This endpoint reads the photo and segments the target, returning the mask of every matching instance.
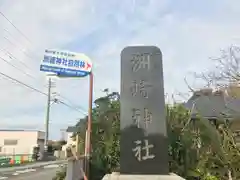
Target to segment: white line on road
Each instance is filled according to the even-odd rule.
[[[49,180],[53,178],[56,174],[56,170],[54,169],[47,169],[49,170],[45,170],[40,172],[32,173],[31,176],[26,174],[24,176],[24,174],[17,176],[15,176],[14,178],[10,178],[8,179],[15,180],[42,180],[44,179]]]
[[[56,164],[53,165],[50,165],[44,166],[44,170],[46,168],[58,168],[60,166]]]
[[[26,170],[21,170],[15,172],[17,173],[24,173],[36,171],[36,169],[24,169]]]

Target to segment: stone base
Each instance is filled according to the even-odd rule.
[[[181,177],[176,175],[177,174],[163,175],[122,175],[118,173],[117,173],[113,172],[115,173],[105,175],[102,180],[185,180],[185,179]]]

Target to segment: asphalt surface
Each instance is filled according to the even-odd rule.
[[[10,172],[18,170],[33,168],[36,168],[41,166],[45,166],[53,164],[62,164],[66,162],[67,161],[61,160],[57,160],[59,161],[54,161],[36,162],[29,164],[24,164],[20,166],[12,167],[10,167],[0,168],[0,177],[2,173],[6,172]]]
[[[16,171],[6,174],[1,174],[0,176],[0,180],[52,180],[52,179],[56,174],[57,171],[60,170],[61,167],[58,165],[49,165],[39,168],[35,168],[22,170]]]

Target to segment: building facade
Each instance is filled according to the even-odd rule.
[[[44,150],[44,139],[45,133],[41,131],[36,131],[16,130],[0,130],[0,155],[10,155],[29,154],[33,154],[33,151],[35,147],[39,147],[40,152],[43,152]]]
[[[73,139],[73,136],[76,128],[73,126],[69,126],[66,131],[67,137],[67,144],[62,146],[62,152],[63,150],[65,155],[63,156],[67,157],[67,151],[66,151],[68,147],[73,146],[71,145],[76,145],[76,143]]]
[[[75,142],[74,140],[73,142],[73,137],[75,130],[76,132],[76,127],[74,126],[69,126],[66,131],[67,137],[67,145],[74,144]]]

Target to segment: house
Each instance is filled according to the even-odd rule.
[[[72,144],[74,143],[72,142],[74,142],[72,137],[75,131],[76,131],[76,127],[74,126],[69,126],[66,131],[67,135],[67,145]]]
[[[34,148],[39,147],[40,152],[44,152],[44,143],[45,133],[41,131],[39,131],[33,130],[35,131],[27,130],[15,130],[4,129],[0,130],[0,155],[16,155],[33,154],[33,152]]]
[[[187,109],[191,110],[192,118],[192,119],[196,118],[197,113],[203,117],[211,121],[215,124],[217,119],[222,119],[230,122],[231,126],[231,129],[235,132],[236,136],[236,141],[240,143],[240,98],[234,97],[229,96],[225,91],[215,91],[215,92],[211,89],[203,89],[193,93],[193,94],[190,98],[184,105]]]
[[[74,145],[75,145],[76,142],[73,140],[73,136],[75,131],[76,131],[76,127],[74,126],[69,126],[66,131],[67,137],[67,143],[66,144],[62,146],[62,151],[65,151],[66,153],[66,150],[69,146]]]

